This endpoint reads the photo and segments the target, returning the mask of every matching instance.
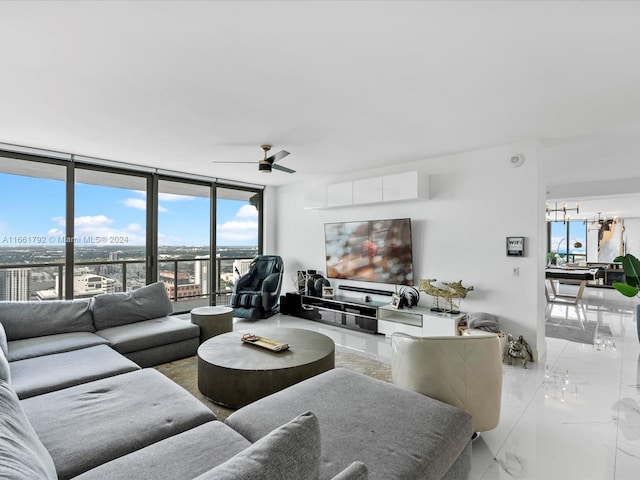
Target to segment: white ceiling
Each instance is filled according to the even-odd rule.
[[[0,9],[0,141],[252,183],[280,185],[491,146],[536,139],[549,149],[549,183],[588,182],[602,178],[603,172],[596,167],[604,152],[626,155],[640,148],[640,2],[520,1],[423,2],[413,1],[153,2],[2,2]],[[258,161],[262,155],[259,145],[265,143],[292,153],[280,163],[298,173],[259,174],[255,164],[213,164],[224,161]],[[586,164],[581,171],[563,171],[560,165],[578,155]],[[630,174],[604,171],[611,181]]]

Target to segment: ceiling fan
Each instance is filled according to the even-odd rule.
[[[295,173],[295,170],[293,170],[275,163],[291,154],[284,150],[282,150],[268,157],[267,158],[268,153],[271,148],[271,145],[261,145],[260,149],[261,148],[264,152],[264,157],[258,161],[258,168],[260,172],[269,173],[274,169],[288,173]],[[253,162],[244,162],[213,162],[216,163],[255,163]]]

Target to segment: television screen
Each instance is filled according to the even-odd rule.
[[[411,219],[398,219],[346,222],[325,224],[326,269],[328,278],[356,280],[380,283],[410,285],[414,284],[412,264]]]

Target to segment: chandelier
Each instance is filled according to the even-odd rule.
[[[602,232],[607,231],[611,231],[613,226],[618,222],[618,217],[614,216],[611,220],[606,217],[601,217],[601,212],[598,212],[598,219],[595,218],[589,221],[585,219],[585,226],[588,222],[591,225],[596,225],[597,223],[597,228]]]
[[[562,205],[559,209],[557,201],[554,205],[554,208],[551,208],[549,204],[546,204],[546,222],[557,221],[561,221],[566,224],[570,219],[568,212],[573,212],[574,210],[577,215],[579,212],[579,205],[576,201],[575,207],[571,208],[567,207],[566,202],[562,202]],[[558,219],[558,215],[561,211],[562,215],[560,219]],[[554,215],[554,219],[551,218],[552,214]]]

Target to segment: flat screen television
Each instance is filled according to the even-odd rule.
[[[330,223],[324,225],[327,278],[332,278],[401,285],[414,285],[412,258],[411,218]]]

